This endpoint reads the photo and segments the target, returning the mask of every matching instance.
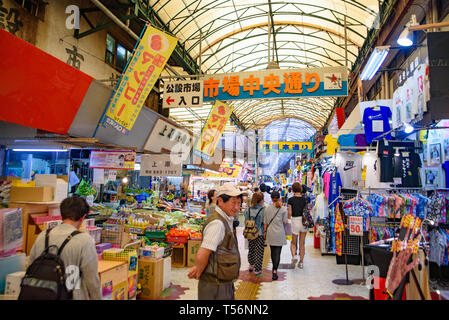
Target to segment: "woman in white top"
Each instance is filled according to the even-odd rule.
[[[269,191],[269,187],[264,184],[261,184],[260,187],[260,191],[263,193],[264,197],[264,202],[265,206],[272,204],[271,196],[270,195]]]

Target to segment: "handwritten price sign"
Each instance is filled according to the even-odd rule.
[[[363,217],[351,216],[349,218],[349,223],[350,235],[359,236],[363,236]]]

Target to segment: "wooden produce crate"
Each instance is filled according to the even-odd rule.
[[[181,268],[185,267],[186,265],[186,245],[184,244],[177,244],[172,247],[172,254],[171,259],[172,263],[172,267]]]

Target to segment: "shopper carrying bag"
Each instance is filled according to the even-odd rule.
[[[250,272],[255,271],[255,276],[257,277],[262,276],[262,266],[264,254],[264,245],[265,241],[263,237],[263,232],[264,228],[263,224],[264,220],[264,196],[261,192],[253,193],[253,195],[250,208],[246,209],[244,213],[245,219],[245,229],[243,232],[244,237],[248,240],[248,254],[249,270]]]
[[[282,246],[287,244],[284,226],[288,221],[288,217],[287,208],[283,206],[281,201],[279,192],[275,191],[277,192],[272,192],[271,197],[273,204],[265,208],[264,220],[265,226],[264,225],[265,233],[264,233],[267,245],[270,245],[271,253],[272,265],[273,263],[272,277],[273,281],[278,279],[277,271],[280,261]]]

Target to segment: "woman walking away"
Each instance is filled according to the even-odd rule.
[[[293,197],[289,198],[288,203],[288,217],[292,222],[292,238],[291,243],[292,265],[296,264],[297,260],[297,240],[299,234],[299,246],[300,260],[298,266],[301,270],[303,267],[303,262],[305,254],[305,240],[308,229],[303,226],[302,222],[303,212],[307,204],[307,199],[303,195],[303,187],[298,183],[294,183],[292,186],[292,190],[294,193]]]
[[[278,280],[277,270],[279,265],[282,247],[283,245],[287,244],[284,226],[288,221],[288,217],[287,208],[283,206],[281,201],[279,192],[272,192],[271,194],[272,204],[265,208],[264,217],[264,236],[268,245],[270,245],[271,252],[271,256],[273,267],[273,271],[272,280]]]
[[[207,197],[208,197],[205,210],[206,212],[207,217],[209,217],[211,213],[212,213],[215,211],[217,200],[217,191],[213,189],[209,191]]]
[[[260,192],[258,192],[253,194],[250,208],[246,209],[244,213],[245,218],[245,222],[248,220],[255,220],[255,227],[258,229],[259,235],[258,237],[252,240],[248,240],[248,247],[249,249],[248,254],[249,270],[250,272],[255,271],[255,276],[258,277],[262,276],[262,266],[264,254],[264,240],[263,236],[264,232],[264,195]]]

